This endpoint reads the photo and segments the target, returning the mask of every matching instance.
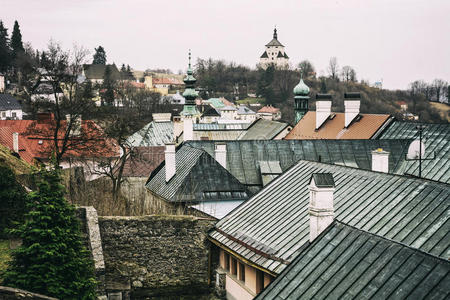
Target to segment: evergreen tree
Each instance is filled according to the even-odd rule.
[[[11,64],[11,60],[9,44],[9,40],[7,30],[4,26],[2,21],[0,19],[0,72],[6,72]]]
[[[95,53],[93,57],[93,61],[92,64],[97,64],[106,65],[106,53],[103,47],[101,46],[97,47],[99,48],[95,48]]]
[[[19,23],[18,25],[17,19],[14,24],[13,30],[11,38],[11,42],[12,54],[13,59],[15,59],[18,55],[20,53],[24,52],[24,49],[22,41],[22,36],[20,30]]]
[[[25,202],[26,194],[24,188],[18,183],[12,170],[7,165],[0,165],[0,237],[7,237],[6,229],[12,229],[15,222],[22,222],[25,209]]]
[[[43,168],[40,172],[36,191],[30,193],[27,198],[27,207],[28,211],[25,216],[25,222],[17,229],[11,232],[22,239],[22,246],[13,251],[13,259],[5,275],[4,284],[63,299],[95,299],[95,282],[92,263],[89,258],[88,251],[84,248],[80,234],[79,223],[75,216],[75,208],[64,199],[64,189],[60,182],[61,178],[58,169],[47,170]]]
[[[320,92],[323,93],[327,93],[327,88],[325,80],[325,78],[321,78],[321,83]]]
[[[112,73],[110,67],[111,66],[106,66],[104,76],[103,85],[102,83],[103,93],[102,98],[108,105],[112,105],[114,101],[114,88],[115,82],[113,78],[112,77]]]

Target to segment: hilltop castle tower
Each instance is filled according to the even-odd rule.
[[[308,101],[310,97],[309,96],[310,89],[309,88],[304,82],[302,78],[301,78],[299,83],[294,87],[293,91],[294,95],[295,113],[295,124],[297,124],[303,117],[307,112],[309,108],[308,109],[309,105]]]
[[[267,69],[268,66],[272,64],[277,68],[281,68],[287,66],[289,62],[289,58],[286,53],[284,49],[285,47],[278,41],[277,36],[277,30],[278,29],[274,28],[273,39],[269,43],[265,45],[266,49],[264,53],[260,56],[260,65],[263,69]]]

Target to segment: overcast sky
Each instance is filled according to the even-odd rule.
[[[411,81],[418,79],[430,81],[438,77],[450,82],[450,0],[257,0],[253,1],[237,0],[167,0],[163,1],[141,0],[0,0],[1,18],[11,34],[14,20],[18,20],[24,40],[32,43],[34,48],[44,49],[51,38],[62,43],[68,49],[74,42],[91,50],[101,44],[106,50],[108,63],[129,64],[132,68],[142,70],[149,68],[169,68],[175,72],[186,69],[188,48],[192,49],[193,57],[222,59],[254,67],[264,50],[264,46],[272,37],[274,24],[278,30],[278,38],[286,47],[291,63],[296,64],[304,59],[311,60],[319,75],[325,74],[329,58],[336,55],[340,66],[350,65],[356,70],[358,79],[368,79],[371,83],[382,79],[385,88],[406,88]]]

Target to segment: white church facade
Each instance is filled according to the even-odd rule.
[[[265,45],[266,49],[264,53],[261,55],[259,64],[263,69],[267,69],[268,66],[272,64],[277,68],[287,67],[289,63],[289,58],[285,51],[285,47],[278,41],[277,34],[277,30],[275,27],[273,35],[273,39],[269,43]]]

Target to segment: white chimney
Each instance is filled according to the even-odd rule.
[[[175,175],[176,171],[175,144],[171,143],[165,145],[165,168],[166,182],[167,182]]]
[[[350,93],[345,93],[344,96],[345,102],[344,100],[345,112],[345,128],[347,128],[353,120],[357,117],[360,112],[360,97],[361,99],[360,93],[356,92],[352,92]]]
[[[332,174],[328,173],[315,173],[311,176],[309,188],[310,192],[309,207],[310,229],[310,243],[324,230],[333,222],[334,214],[334,208],[333,204],[334,198],[333,194],[335,189],[335,186]]]
[[[81,133],[81,125],[82,119],[80,114],[78,117],[77,115],[75,119],[72,123],[72,134],[75,135],[80,135]],[[71,116],[70,114],[66,114],[66,117],[67,125],[69,125],[71,121]]]
[[[315,129],[319,129],[320,126],[327,120],[331,113],[331,106],[332,102],[330,101],[316,101],[316,125]]]
[[[372,151],[372,171],[374,171],[388,173],[389,169],[389,152],[383,150],[382,148],[380,148],[376,149],[378,150]]]
[[[19,134],[18,132],[14,132],[13,135],[13,150],[15,153],[19,153]]]
[[[183,137],[184,141],[186,141],[193,140],[193,122],[191,117],[188,117],[186,116],[183,121]]]
[[[219,162],[226,170],[227,164],[226,166],[227,160],[227,156],[226,143],[216,143],[215,146],[215,158],[217,162]]]

